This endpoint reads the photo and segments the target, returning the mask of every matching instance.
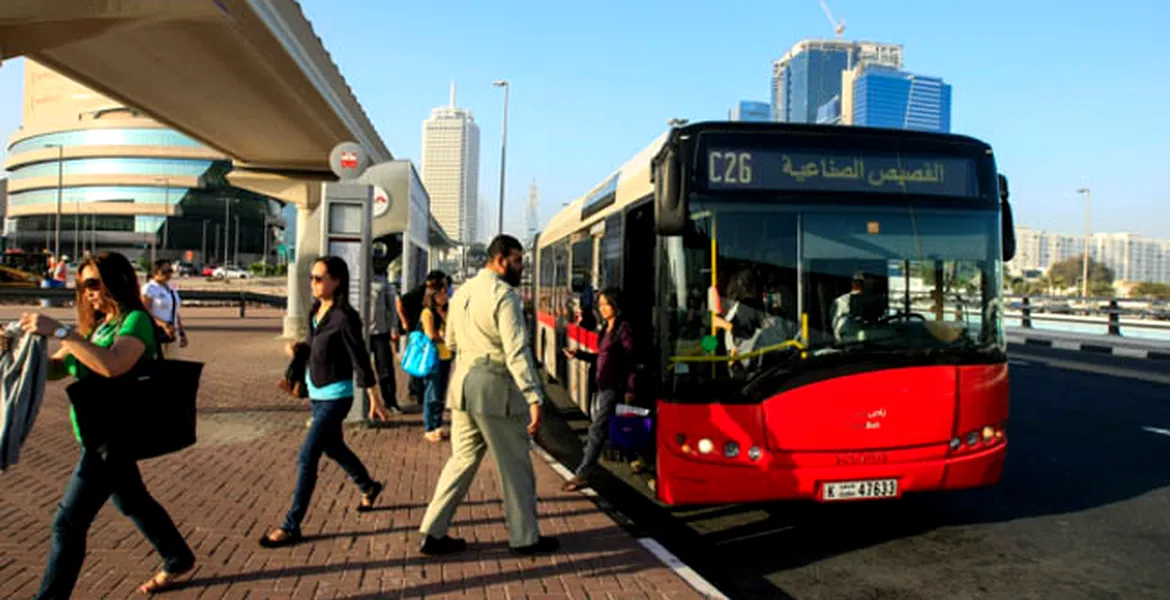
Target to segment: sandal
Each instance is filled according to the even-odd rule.
[[[590,487],[586,481],[578,477],[573,477],[560,486],[562,491],[573,492],[577,491],[581,489]]]
[[[382,492],[384,488],[383,484],[379,482],[374,482],[369,492],[363,493],[361,501],[356,510],[359,512],[367,512],[373,510],[375,502],[378,497]]]
[[[293,545],[300,542],[302,539],[300,532],[291,533],[283,529],[275,529],[260,538],[259,545],[265,548],[276,548]],[[280,535],[279,539],[275,539],[273,535]]]
[[[164,570],[158,572],[148,581],[140,585],[137,589],[138,593],[145,595],[151,595],[168,590],[173,586],[178,578],[192,569],[188,569],[180,573],[171,573]]]

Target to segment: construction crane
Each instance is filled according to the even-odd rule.
[[[834,31],[837,38],[841,38],[845,29],[845,21],[843,17],[838,23],[830,9],[826,0],[820,0],[820,4]]]

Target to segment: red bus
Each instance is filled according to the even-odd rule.
[[[536,239],[534,345],[548,376],[566,386],[575,403],[589,413],[589,364],[564,358],[563,347],[596,347],[594,290],[620,285],[644,354],[637,395],[652,410],[658,499],[668,504],[730,503],[802,498],[829,501],[901,497],[902,493],[988,486],[999,481],[1007,447],[1008,369],[1002,319],[1003,263],[1015,253],[1006,179],[997,173],[991,147],[970,137],[897,130],[769,123],[711,122],[672,128],[590,192],[562,209]]]

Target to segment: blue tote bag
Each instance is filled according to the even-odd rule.
[[[404,371],[411,376],[421,378],[431,374],[437,369],[438,363],[437,349],[431,339],[421,330],[411,332],[402,360],[401,365]]]

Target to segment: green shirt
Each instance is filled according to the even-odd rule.
[[[146,312],[141,310],[134,310],[118,321],[108,321],[98,325],[89,337],[89,341],[97,347],[106,348],[112,346],[117,337],[126,336],[135,337],[142,341],[145,346],[143,357],[153,357],[156,352],[156,345],[152,320]],[[64,357],[64,365],[71,376],[80,379],[94,375],[91,371],[71,354]],[[79,442],[81,438],[75,414],[71,407],[70,415],[75,437]]]

